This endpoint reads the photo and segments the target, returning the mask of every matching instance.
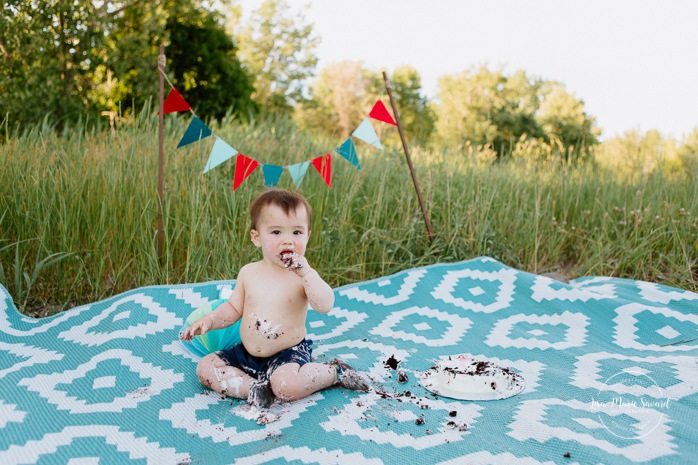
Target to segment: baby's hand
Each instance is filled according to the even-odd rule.
[[[184,330],[180,335],[180,339],[189,342],[193,339],[193,337],[200,334],[204,334],[211,328],[211,324],[210,319],[205,316],[196,321],[191,325]]]
[[[298,276],[304,276],[310,269],[309,265],[305,257],[296,253],[286,252],[278,256],[283,266],[291,271],[295,272]]]
[[[311,271],[310,265],[308,263],[305,257],[294,253],[293,262],[289,269],[299,276],[302,277]]]

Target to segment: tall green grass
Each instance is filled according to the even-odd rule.
[[[436,238],[430,243],[401,147],[380,151],[357,141],[361,171],[334,154],[332,186],[329,190],[311,166],[299,190],[308,198],[314,210],[308,258],[333,287],[438,262],[451,262],[486,255],[520,269],[536,273],[559,271],[569,276],[606,275],[648,280],[697,291],[698,184],[684,175],[652,174],[625,178],[592,163],[576,166],[554,160],[543,162],[517,157],[509,162],[493,163],[472,150],[412,148],[412,156]],[[212,137],[177,150],[175,146],[189,122],[189,116],[166,115],[165,133],[164,262],[157,257],[157,117],[145,110],[114,131],[74,127],[57,134],[48,123],[20,133],[7,133],[0,152],[0,280],[23,312],[42,316],[144,285],[233,279],[242,265],[260,256],[249,240],[247,208],[252,198],[264,188],[261,172],[255,172],[232,193],[233,161],[202,175],[213,141]],[[299,132],[288,120],[269,118],[244,123],[229,117],[211,129],[238,150],[262,162],[289,165],[331,152],[342,140]],[[279,186],[295,189],[288,173],[283,173]]]

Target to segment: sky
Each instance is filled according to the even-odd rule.
[[[345,60],[360,61],[369,69],[392,72],[397,66],[408,65],[420,72],[424,94],[433,99],[437,97],[439,77],[461,73],[484,64],[491,69],[502,68],[507,76],[522,68],[530,76],[563,83],[567,91],[584,101],[586,112],[595,117],[605,139],[636,129],[642,131],[657,129],[665,136],[679,139],[698,126],[698,1],[690,0],[346,0],[287,0],[292,9],[302,11],[321,41],[317,50],[318,70],[329,64]],[[245,17],[261,4],[261,0],[239,0]]]

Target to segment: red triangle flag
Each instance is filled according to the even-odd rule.
[[[167,114],[173,112],[179,112],[184,111],[191,110],[190,106],[183,98],[175,88],[173,87],[164,102],[164,109],[163,114]]]
[[[236,162],[234,176],[234,180],[233,191],[235,191],[242,183],[256,168],[260,164],[255,160],[247,157],[240,153],[238,153],[236,157]]]
[[[331,188],[331,156],[329,152],[328,154],[316,158],[312,160],[312,163],[327,185]]]
[[[369,117],[390,124],[397,126],[397,125],[381,100],[378,100],[369,114]]]

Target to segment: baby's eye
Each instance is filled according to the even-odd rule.
[[[270,233],[274,235],[279,235],[280,233],[280,231],[279,230],[275,230]]]
[[[295,235],[301,235],[304,233],[300,230],[297,230],[292,233]]]

